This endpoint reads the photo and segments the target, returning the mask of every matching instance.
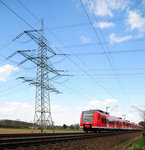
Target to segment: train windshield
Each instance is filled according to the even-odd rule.
[[[84,111],[83,114],[83,122],[92,122],[94,113],[94,111]]]

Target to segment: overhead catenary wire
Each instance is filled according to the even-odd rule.
[[[111,68],[112,68],[112,70],[114,73],[114,75],[121,89],[124,96],[128,99],[127,95],[126,94],[125,89],[121,83],[120,78],[117,71],[115,62],[114,61],[111,55],[109,54],[109,49],[107,46],[107,50],[106,52],[106,50],[101,41],[96,30],[95,29],[91,20],[85,7],[82,1],[83,0],[80,0],[80,2],[83,8],[88,19],[90,23],[90,25],[91,25],[96,37],[97,37],[98,40],[101,45],[102,48],[109,63]],[[94,10],[92,9],[92,5],[91,5],[89,0],[88,0],[90,7],[93,13],[93,15],[97,23],[98,23],[98,21],[94,13]],[[101,29],[99,27],[99,30],[103,38],[104,42],[106,42],[103,34]],[[108,51],[108,53],[106,53],[107,51]]]

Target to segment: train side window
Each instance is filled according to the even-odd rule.
[[[107,124],[109,124],[109,119],[107,119]]]
[[[98,118],[100,119],[100,114],[98,114]]]
[[[106,119],[104,118],[102,118],[102,123],[105,124],[106,124]]]

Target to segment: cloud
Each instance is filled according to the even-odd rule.
[[[124,107],[124,105],[121,109],[120,105],[118,109],[118,105],[113,106],[115,107],[111,107],[112,106],[111,103],[114,105],[115,102],[117,104],[118,102],[118,100],[114,99],[106,99],[104,100],[98,100],[90,101],[88,105],[84,104],[85,105],[80,106],[77,108],[80,112],[92,109],[98,109],[106,111],[105,108],[105,107],[109,105],[110,107],[108,113],[109,111],[110,113],[110,115],[113,116],[118,117],[122,117],[122,119],[124,119],[124,115],[125,115],[125,119],[130,121],[132,122],[136,122],[136,123],[142,120],[141,116],[140,115],[137,111],[130,112],[129,109],[130,111],[130,106],[126,105],[128,107]],[[135,103],[134,105],[136,105]]]
[[[86,44],[90,42],[92,40],[90,38],[83,36],[81,36],[81,41]]]
[[[145,0],[142,0],[142,3],[145,4]]]
[[[130,40],[130,39],[133,37],[129,35],[122,37],[117,37],[113,32],[109,37],[110,44],[117,43],[119,43]]]
[[[114,27],[116,25],[114,23],[110,22],[95,22],[94,25],[96,27],[103,28],[101,29],[105,28]]]
[[[134,107],[138,107],[138,105],[136,104],[130,104],[131,108],[133,106]]]
[[[77,123],[81,122],[80,121],[81,110],[80,110],[76,108],[69,108],[69,109],[64,107],[64,106],[57,105],[55,106],[52,105],[51,107],[52,109],[52,118],[54,122],[55,125],[61,125],[65,124],[69,125]]]
[[[114,99],[106,99],[104,100],[98,100],[90,101],[88,105],[79,106],[78,108],[65,108],[64,106],[58,105],[51,105],[52,118],[56,126],[57,125],[61,125],[65,124],[70,125],[70,124],[79,123],[81,113],[83,110],[96,109],[96,108],[104,110],[106,106],[107,106],[110,104],[118,103],[118,100]],[[10,119],[14,120],[18,119],[22,121],[29,121],[33,122],[34,112],[34,106],[30,105],[29,103],[21,102],[15,102],[17,101],[10,102],[8,101],[4,103],[4,105],[1,104],[0,109],[1,119]],[[128,113],[126,117],[126,119],[131,120],[137,122],[139,121],[138,118],[140,119],[141,118],[138,113],[134,111],[134,113]],[[115,109],[115,111],[111,111],[111,115],[121,117],[123,112],[124,111],[118,110]],[[103,107],[100,107],[101,106]],[[135,114],[137,115],[134,115]],[[135,116],[137,117],[134,117]]]
[[[17,70],[18,68],[19,67],[14,67],[14,66],[7,64],[8,65],[1,66],[0,69],[0,81],[4,82],[7,81],[9,76],[12,72]]]
[[[140,15],[139,11],[128,11],[128,17],[126,21],[126,23],[130,26],[130,30],[132,30],[136,29],[140,31],[140,32],[144,32],[145,30],[145,17],[141,17],[141,13]]]
[[[83,2],[87,4],[90,11],[92,14],[92,9],[93,11],[95,14],[95,15],[100,16],[108,16],[113,17],[113,10],[117,10],[117,9],[121,10],[119,9],[123,10],[128,7],[128,6],[130,2],[129,0],[110,0],[112,1],[108,0],[93,0],[87,1],[89,0],[83,0]]]
[[[3,119],[10,119],[14,120],[18,119],[24,121],[31,121],[33,120],[34,112],[34,107],[27,103],[19,102],[8,102],[8,101],[3,104],[5,105],[0,107],[0,113],[2,118],[3,116]]]
[[[95,106],[96,107],[100,106],[100,105],[105,107],[109,105],[107,104],[113,103],[117,103],[119,102],[115,99],[107,99],[105,100],[101,100],[103,101],[99,100],[95,101],[94,99],[94,101],[90,101],[89,104],[91,106]]]
[[[33,122],[34,118],[35,107],[29,104],[30,103],[21,102],[17,102],[15,101],[11,102],[7,101],[3,103],[5,104],[1,104],[0,108],[0,112],[1,116],[0,119],[4,119],[19,120],[24,121]],[[54,121],[55,125],[61,125],[65,124],[69,125],[75,123],[79,123],[80,116],[81,112],[77,110],[71,110],[67,108],[63,107],[59,105],[51,105],[51,113],[53,121]]]

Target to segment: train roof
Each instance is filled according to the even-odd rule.
[[[95,111],[108,115],[110,118],[118,120],[132,124],[137,125],[136,123],[128,121],[129,120],[123,120],[122,117],[120,117],[110,116],[108,112],[103,111],[99,109],[91,109],[89,110],[85,110],[88,111]],[[138,126],[139,126],[139,125],[138,124]]]
[[[110,115],[109,114],[109,113],[101,110],[99,109],[91,109],[88,111],[96,111],[106,114]]]

